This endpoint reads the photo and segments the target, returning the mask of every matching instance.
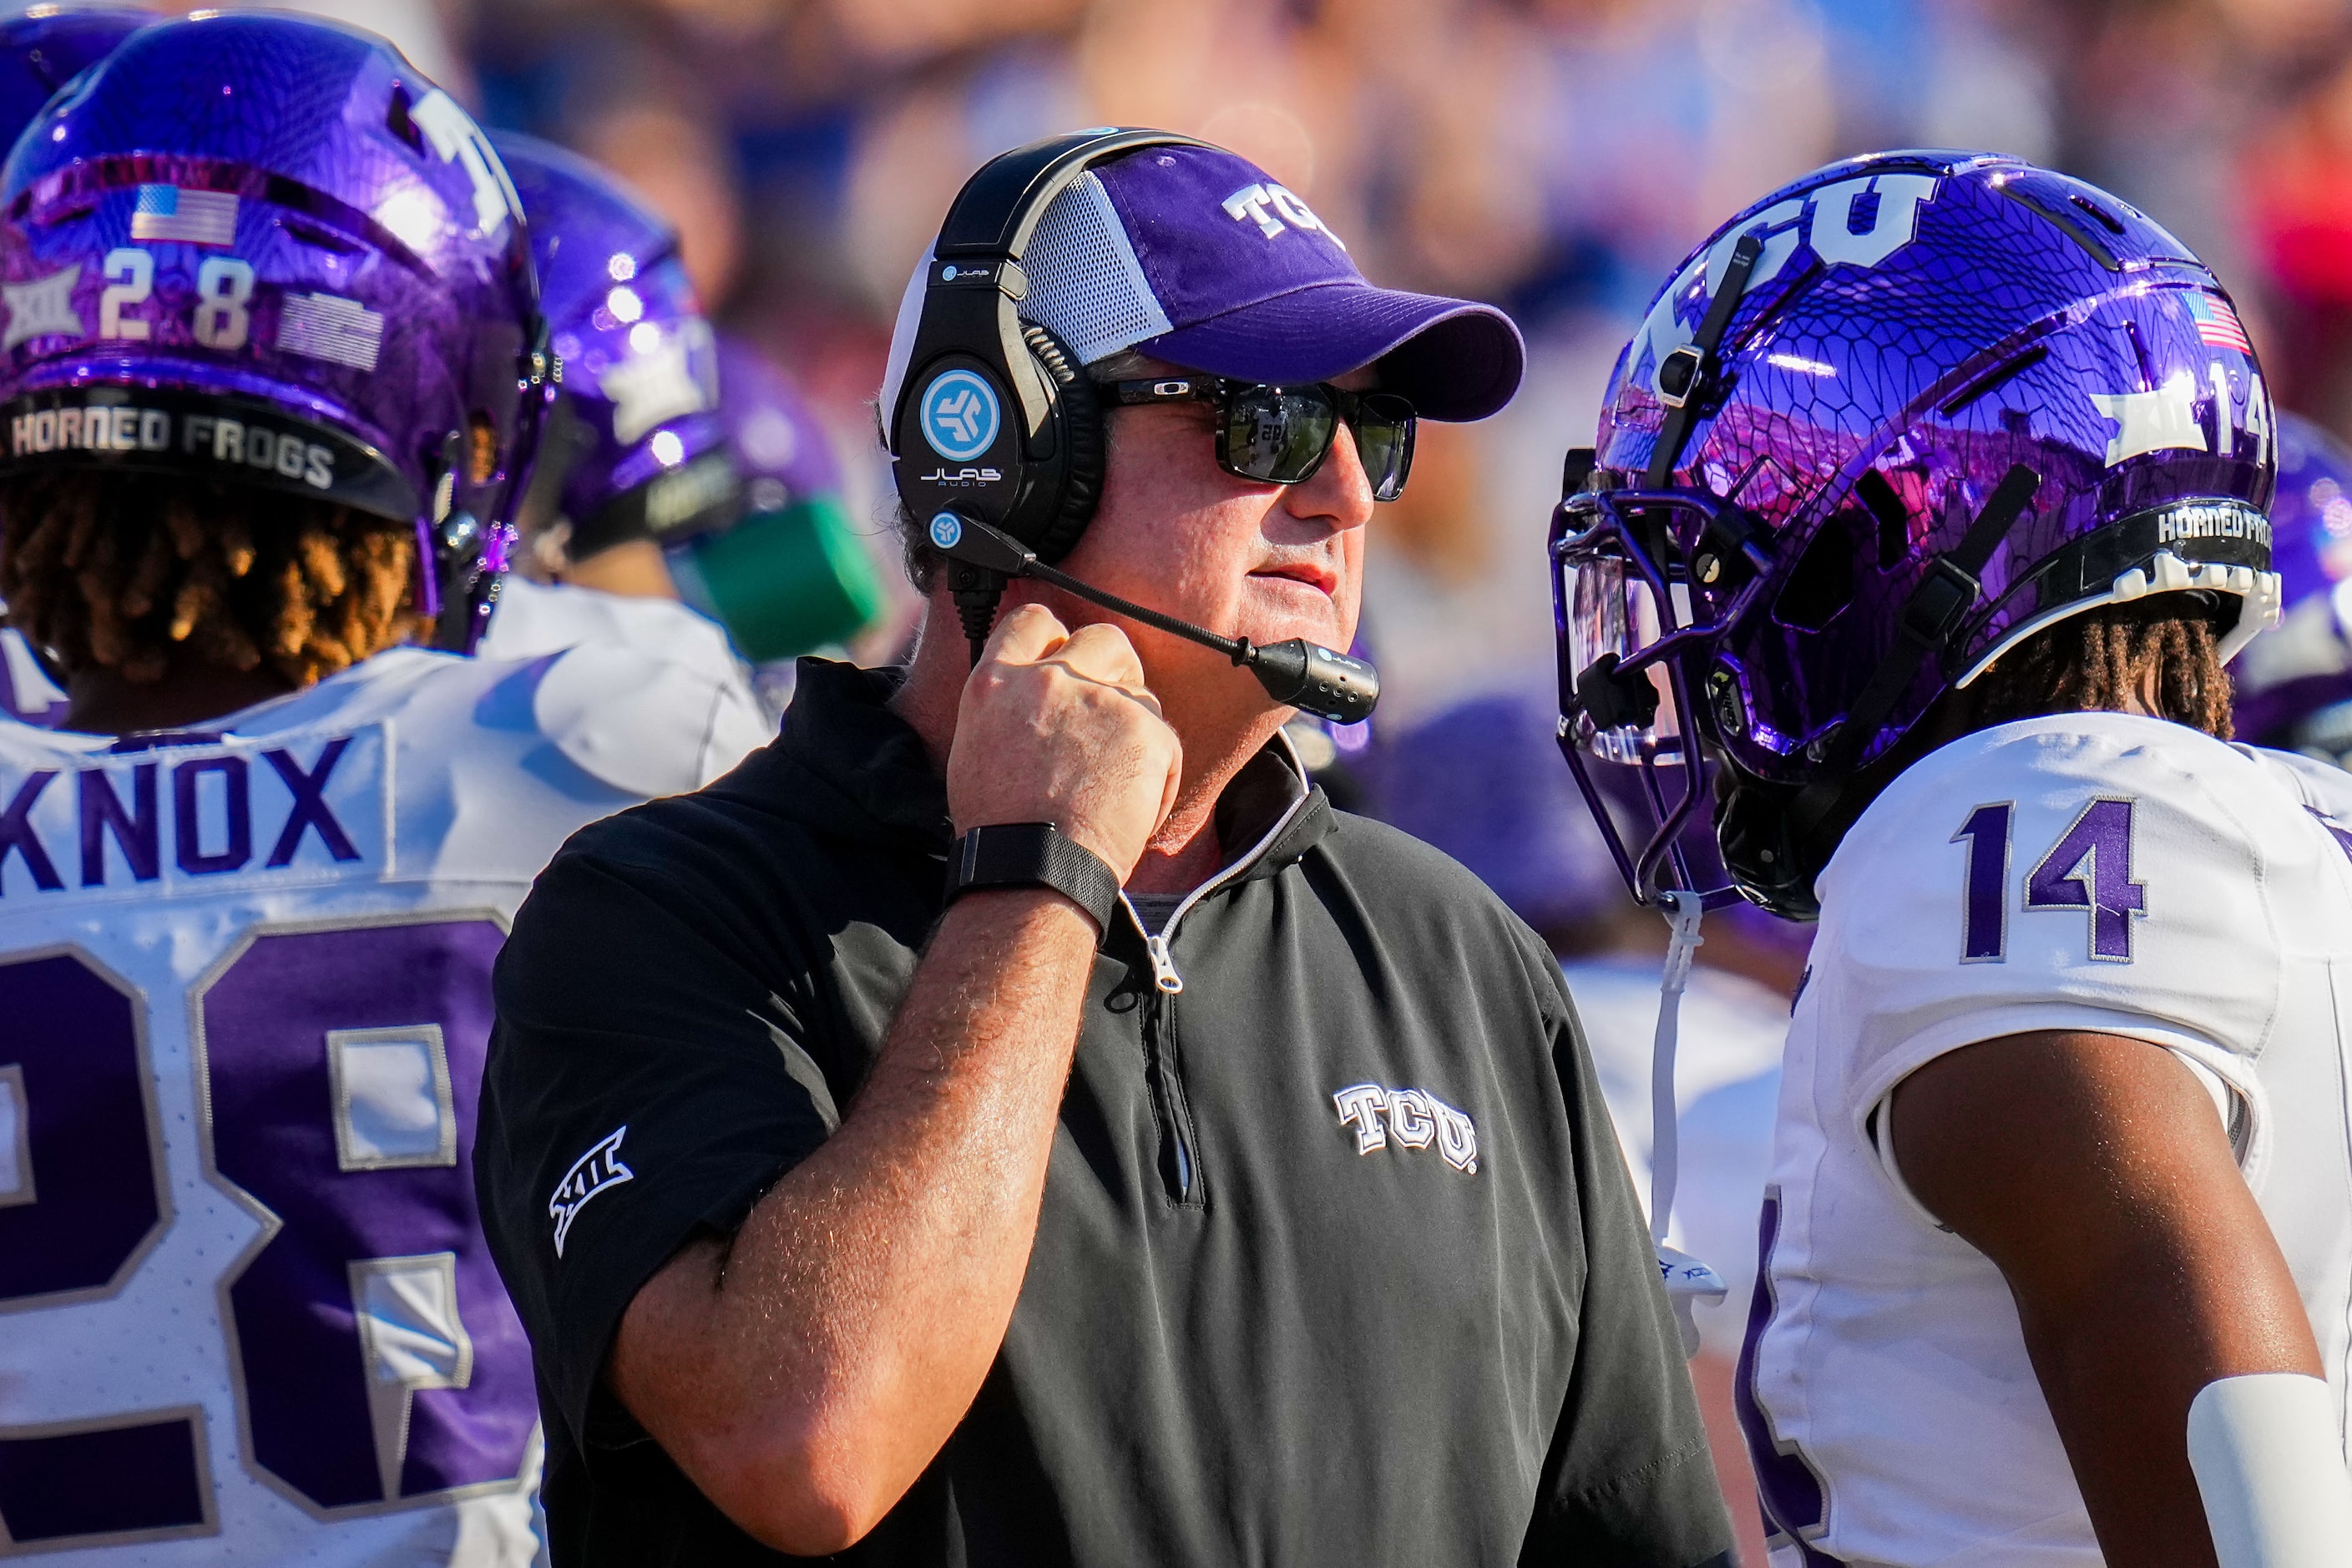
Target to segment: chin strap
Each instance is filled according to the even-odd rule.
[[[1661,984],[1661,998],[1654,1043],[1652,1093],[1653,1136],[1652,1152],[1651,1235],[1686,1359],[1698,1352],[1700,1338],[1693,1312],[1701,1300],[1715,1305],[1724,1299],[1728,1288],[1710,1266],[1666,1245],[1678,1176],[1678,1108],[1675,1077],[1679,1006],[1697,948],[1703,944],[1700,930],[1704,910],[1702,895],[1688,890],[1669,890],[1659,894],[1671,931]]]
[[[1792,844],[1800,847],[1844,825],[1835,821],[1853,774],[1863,764],[1865,751],[1929,659],[1943,658],[1959,639],[1971,612],[1984,596],[1980,575],[1993,553],[2028,508],[2042,486],[2041,477],[2023,464],[2011,465],[1955,547],[1931,559],[1926,575],[1898,611],[1898,637],[1854,700],[1845,719],[1831,732],[1818,777],[1801,790],[1788,809]]]

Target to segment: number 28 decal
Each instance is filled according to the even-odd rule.
[[[2026,910],[2078,910],[2088,914],[2088,957],[2098,962],[2131,963],[2133,921],[2145,913],[2145,885],[2132,879],[2132,839],[2135,800],[2111,796],[2091,801],[2025,878],[2021,908]],[[1969,842],[1963,906],[1962,963],[2005,961],[2011,834],[2015,813],[2014,802],[2001,802],[1977,806],[1949,840]]]

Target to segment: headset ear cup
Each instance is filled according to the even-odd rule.
[[[1055,399],[1065,458],[1058,496],[1040,498],[1040,509],[1053,508],[1032,548],[1047,564],[1058,561],[1075,547],[1095,512],[1100,498],[1105,456],[1102,415],[1096,387],[1069,350],[1045,326],[1024,323],[1024,339]]]

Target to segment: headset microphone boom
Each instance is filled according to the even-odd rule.
[[[1245,637],[1228,637],[1094,587],[1040,561],[1033,551],[984,522],[943,510],[929,524],[929,541],[950,561],[1004,578],[1030,576],[1088,602],[1225,654],[1235,665],[1247,667],[1272,698],[1314,716],[1344,724],[1360,722],[1371,715],[1379,697],[1379,677],[1370,664],[1297,637],[1260,647]]]

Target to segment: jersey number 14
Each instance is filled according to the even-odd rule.
[[[2087,913],[2088,958],[2098,962],[2130,963],[2133,921],[2145,912],[2144,885],[2132,879],[2133,798],[2107,797],[2090,801],[2024,879],[2021,908],[2025,910],[2070,910]],[[1949,840],[1969,845],[1963,900],[1961,963],[2005,960],[2014,802],[2001,802],[1977,806]]]

